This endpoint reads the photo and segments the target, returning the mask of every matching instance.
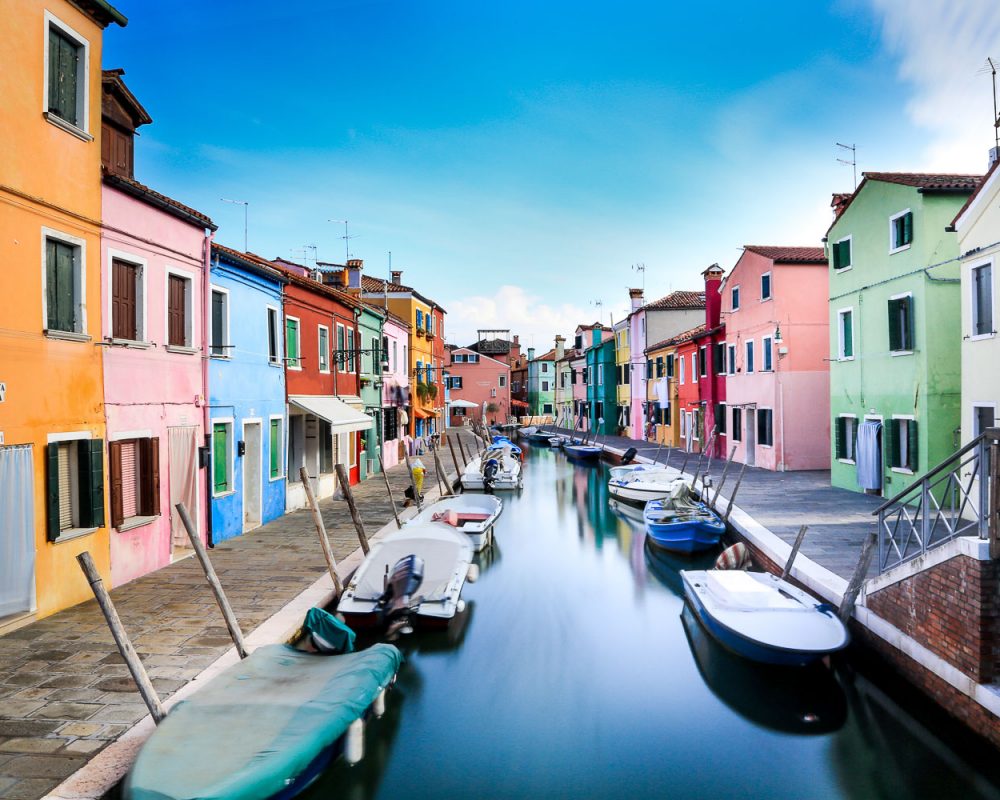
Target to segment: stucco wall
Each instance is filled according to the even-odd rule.
[[[383,335],[388,339],[389,353],[389,370],[383,373],[383,408],[396,406],[404,409],[409,403],[408,362],[409,356],[407,351],[409,333],[407,329],[389,317],[383,327]],[[382,443],[382,454],[385,467],[389,468],[399,463],[399,442],[406,434],[407,426],[400,426],[399,437]],[[401,388],[404,399],[402,405],[398,405],[396,388]]]
[[[485,355],[479,355],[479,363],[457,362],[450,363],[449,369],[451,377],[462,377],[462,388],[451,388],[451,397],[453,401],[459,399],[474,403],[477,407],[465,409],[465,416],[452,416],[451,425],[461,425],[466,420],[481,420],[484,404],[494,403],[498,406],[498,410],[487,415],[488,420],[505,421],[511,413],[510,394],[510,367]],[[476,352],[465,348],[453,350],[452,355],[461,354],[467,356]],[[504,378],[504,387],[500,386],[500,376]]]

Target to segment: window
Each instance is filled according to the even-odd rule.
[[[550,385],[549,381],[541,381],[541,391],[544,392],[548,392],[550,389]]]
[[[758,408],[756,416],[757,420],[757,444],[763,446],[773,446],[773,413],[772,409],[762,408]]]
[[[683,385],[685,382],[685,360],[683,356],[678,357],[679,371],[679,384]]]
[[[742,441],[742,408],[733,408],[732,413],[732,428],[731,439],[737,442]]]
[[[843,309],[838,312],[838,360],[849,360],[854,358],[853,315],[853,309]]]
[[[728,375],[736,375],[736,346],[732,344],[727,345],[728,363]]]
[[[903,471],[916,472],[918,464],[918,452],[917,423],[913,418],[907,418],[893,417],[889,426],[889,460],[891,469]]]
[[[732,310],[735,311],[739,310],[740,306],[740,288],[738,285],[731,288],[731,300]]]
[[[666,375],[669,379],[674,377],[675,356],[672,354],[668,354],[665,359]]]
[[[392,441],[398,438],[398,413],[396,408],[392,407],[383,409],[383,441],[387,442]]]
[[[46,454],[47,465],[46,484],[47,514],[47,533],[49,542],[104,526],[104,488],[103,439],[79,439],[71,441],[52,442],[47,445]]]
[[[857,418],[852,415],[841,415],[835,419],[835,447],[836,457],[840,460],[854,463],[857,431]]]
[[[721,436],[726,434],[726,405],[723,403],[717,403],[715,407],[714,421],[716,426],[717,434]]]
[[[598,364],[597,383],[598,386],[604,386],[604,364]]]
[[[701,346],[697,354],[698,358],[698,374],[702,377],[707,377],[707,346]]]
[[[283,436],[282,434],[283,418],[277,417],[272,417],[269,421],[269,478],[272,480],[281,478],[283,474]]]
[[[691,379],[692,383],[697,383],[698,374],[697,361],[697,352],[691,354]]]
[[[712,363],[711,368],[713,374],[726,374],[725,363],[725,344],[720,342],[712,345]]]
[[[357,372],[358,354],[355,347],[355,332],[353,328],[347,328],[346,332],[347,336],[347,350],[346,359],[347,367],[346,372]]]
[[[552,414],[553,408],[552,404],[546,403],[547,404],[543,404],[543,414]]]
[[[890,352],[897,353],[912,352],[914,343],[913,322],[913,302],[912,295],[908,294],[889,298],[888,305],[889,345]]]
[[[462,376],[450,376],[450,388],[455,389],[463,389],[463,380]]]
[[[654,361],[651,359],[647,359],[646,364],[645,376],[648,381],[654,377]]]
[[[285,338],[286,362],[289,369],[297,370],[301,369],[300,348],[300,340],[299,319],[292,317],[286,317],[285,326]]]
[[[548,369],[548,363],[546,362],[542,362],[541,367],[541,372],[543,373],[547,373]]]
[[[111,258],[111,305],[112,329],[111,334],[113,338],[131,341],[141,341],[144,337],[142,326],[142,265],[118,258]]]
[[[480,358],[478,353],[470,353],[467,357],[468,363],[479,363]]]
[[[83,241],[74,237],[50,236],[45,237],[46,259],[45,269],[46,331],[86,334],[83,310],[84,278]]]
[[[424,326],[424,312],[418,308],[416,311],[416,327],[418,331],[422,330]]]
[[[852,266],[852,238],[848,236],[836,242],[832,245],[832,254],[833,268],[836,270],[845,270]]]
[[[520,381],[513,381],[512,384],[512,393],[518,393],[520,390]]]
[[[389,340],[387,336],[383,336],[381,342],[381,351],[380,351],[382,366],[381,368],[383,372],[390,371],[391,367],[389,354],[390,350],[389,345]],[[393,352],[395,349],[395,341],[393,341]]]
[[[994,335],[993,324],[993,306],[992,263],[988,263],[971,268],[971,277],[972,300],[971,305],[972,315],[972,328],[971,333],[973,337]]]
[[[762,371],[769,372],[773,371],[773,337],[769,336],[762,337]]]
[[[973,429],[972,434],[973,438],[977,437],[989,428],[995,427],[996,423],[995,415],[996,409],[995,404],[973,404]]]
[[[192,299],[191,282],[189,277],[178,274],[168,273],[167,278],[167,336],[168,346],[174,347],[187,348],[191,347],[193,339],[191,303]]]
[[[79,130],[86,131],[88,123],[87,97],[88,89],[89,43],[69,27],[47,15],[46,103],[47,118],[52,121],[60,120]]]
[[[453,354],[453,363],[466,363],[466,358],[465,354]]]
[[[328,326],[318,325],[318,360],[320,372],[330,372],[329,355],[329,330]]]
[[[114,441],[109,444],[110,506],[112,526],[116,528],[128,527],[142,519],[158,516],[160,512],[159,438],[153,437]]]
[[[213,496],[219,496],[233,491],[233,424],[231,420],[224,422],[213,422],[212,447],[212,459],[213,469],[212,476]]]
[[[507,384],[507,377],[504,375],[498,375],[498,384],[500,388],[505,388]],[[566,375],[564,372],[563,377],[565,379]],[[564,384],[565,386],[565,380]]]
[[[329,474],[334,472],[336,460],[334,450],[334,434],[331,424],[325,420],[320,419],[318,422],[318,431],[317,438],[318,442],[319,470],[319,474]],[[343,454],[341,452],[340,457],[341,462]]]
[[[665,366],[663,357],[658,356],[655,361],[655,377],[659,378],[663,377],[665,373],[664,370]]]
[[[750,340],[745,342],[745,370],[747,374],[754,373],[754,340]]]
[[[895,215],[890,218],[890,246],[889,250],[890,254],[907,249],[912,242],[912,222],[913,218],[910,209]]]
[[[772,293],[772,286],[771,288],[772,277],[770,272],[762,274],[760,281],[760,292],[761,301],[765,301],[771,299]]]
[[[211,339],[210,352],[213,357],[228,357],[229,333],[229,323],[228,292],[217,289],[211,289]]]
[[[496,396],[497,398],[497,388],[493,387],[491,387],[490,392],[490,396],[495,398]]]
[[[280,365],[279,338],[279,318],[278,309],[268,306],[267,311],[268,341],[268,360],[270,364],[276,365]]]
[[[464,407],[454,407],[450,410],[453,417],[465,417],[467,409]]]
[[[346,340],[345,329],[342,324],[337,324],[336,329],[337,336],[336,351],[334,358],[336,364],[340,371],[344,371],[347,357],[346,350]]]

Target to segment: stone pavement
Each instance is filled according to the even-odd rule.
[[[42,797],[147,714],[97,605],[93,599],[0,637],[0,799],[29,800]],[[170,696],[233,646],[197,559],[188,558],[112,590],[112,597],[124,624],[162,700]],[[210,551],[210,558],[246,635],[327,572],[310,511],[302,510],[288,514],[245,535],[223,542]],[[382,476],[376,474],[352,489],[369,537],[393,519]],[[320,503],[333,551],[339,562],[358,548],[358,539],[345,501],[329,499]],[[410,479],[402,464],[387,471],[398,506]],[[424,456],[426,494],[437,487],[432,456]],[[454,473],[449,450],[441,451],[446,471]],[[463,432],[468,453],[473,434]]]
[[[850,580],[858,561],[864,538],[877,527],[873,512],[884,499],[830,486],[830,471],[775,472],[747,466],[735,501],[736,505],[789,544],[793,543],[802,523],[810,526],[800,550],[802,554],[846,580]],[[643,456],[681,468],[686,454],[680,449],[663,447],[657,456],[657,445],[624,437],[598,436],[599,443],[622,450],[633,447]],[[730,498],[742,465],[733,462],[721,492],[718,506],[723,512],[726,507],[721,498]],[[715,459],[708,471],[717,486],[725,466],[723,460]],[[693,453],[688,459],[685,471],[690,474],[699,468],[699,456]],[[876,567],[874,558],[868,576],[875,575]],[[707,465],[707,458],[701,462],[701,475]],[[572,431],[559,429],[568,434]]]

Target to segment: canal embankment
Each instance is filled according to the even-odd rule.
[[[88,601],[0,637],[0,796],[8,800],[33,800],[44,797],[79,800],[101,797],[125,772],[153,725],[95,601]],[[113,590],[110,596],[156,690],[168,709],[238,658],[200,564],[189,557]],[[220,543],[210,551],[210,558],[244,632],[247,647],[286,640],[296,632],[309,606],[329,604],[333,589],[310,510],[290,513],[249,533]],[[320,508],[342,581],[362,560],[356,528],[346,502],[333,498],[321,501]],[[370,540],[396,528],[383,477],[375,475],[352,489]],[[404,518],[415,513],[415,507],[402,512],[401,503],[411,479],[404,464],[386,471],[397,506]],[[431,501],[440,495],[433,457],[424,457],[426,498]],[[472,445],[472,434],[465,432],[466,449]],[[444,469],[450,480],[456,478],[454,469]]]

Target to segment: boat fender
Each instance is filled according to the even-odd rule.
[[[470,583],[474,583],[479,577],[480,573],[480,567],[476,564],[470,564],[468,568],[466,580]]]
[[[738,542],[722,552],[716,561],[714,567],[721,570],[746,570],[751,564],[751,560],[749,550],[744,543]]]
[[[621,458],[621,462],[624,466],[633,462],[637,455],[637,449],[634,447],[629,447],[623,454]]]
[[[386,689],[382,689],[378,694],[372,704],[372,710],[375,717],[380,718],[384,715],[386,707]]]
[[[362,760],[364,753],[364,723],[360,718],[351,723],[345,735],[344,754],[345,759],[349,765],[354,765]]]

